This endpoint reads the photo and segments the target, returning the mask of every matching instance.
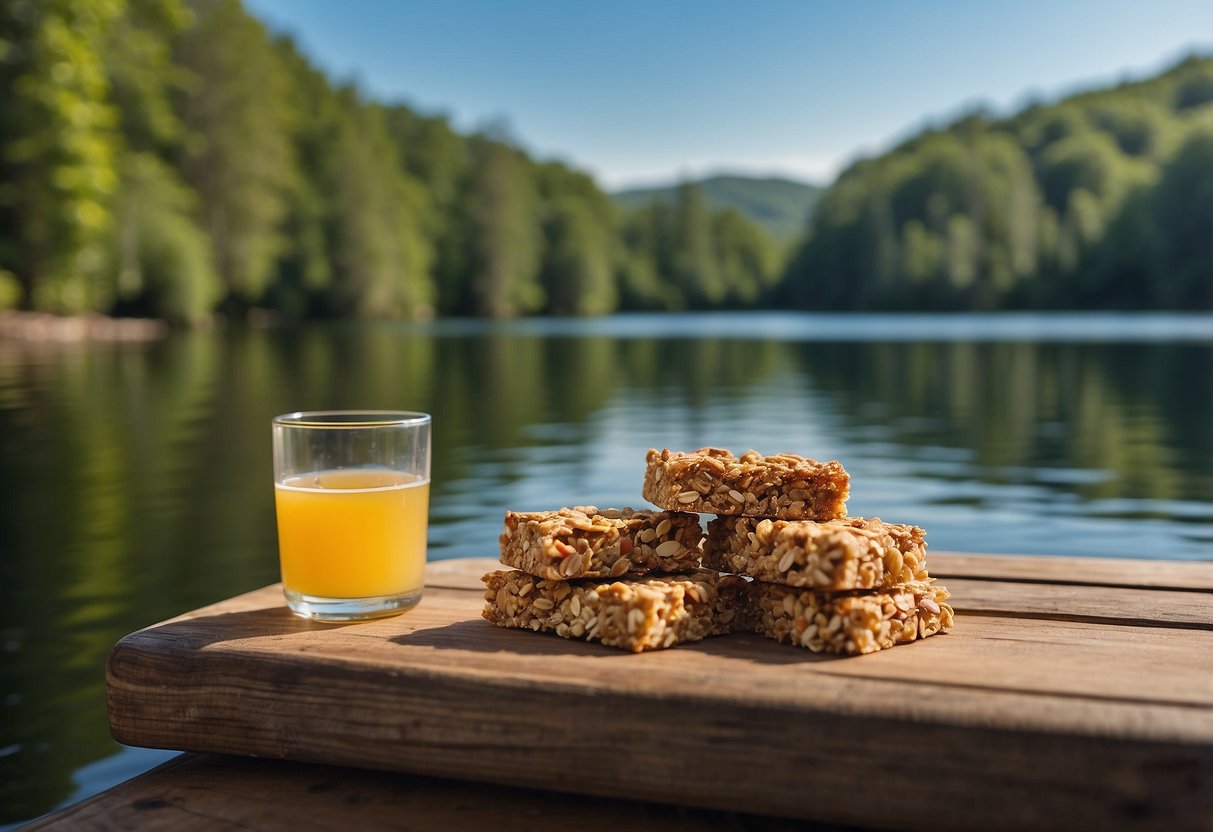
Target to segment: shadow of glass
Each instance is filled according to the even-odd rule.
[[[121,639],[116,646],[155,646],[160,649],[170,647],[175,650],[198,650],[213,644],[272,636],[282,636],[305,632],[333,630],[363,622],[321,622],[302,618],[292,613],[283,604],[263,608],[200,616],[181,620],[172,621],[135,632]]]

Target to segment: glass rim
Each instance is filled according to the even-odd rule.
[[[271,420],[274,426],[295,428],[336,429],[389,427],[418,427],[431,423],[432,417],[427,413],[412,411],[380,410],[322,410],[318,411],[297,411],[276,416]]]

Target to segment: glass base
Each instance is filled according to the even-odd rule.
[[[421,600],[421,588],[411,592],[402,594],[361,598],[328,598],[302,594],[284,589],[287,606],[295,614],[312,620],[330,622],[343,622],[373,619],[400,614],[416,606]]]

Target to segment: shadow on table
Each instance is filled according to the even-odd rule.
[[[485,620],[475,619],[426,628],[391,637],[389,641],[403,646],[485,653],[509,653],[521,656],[591,656],[599,658],[623,659],[673,651],[680,653],[693,652],[706,653],[736,660],[778,665],[790,665],[838,661],[856,657],[815,654],[801,648],[783,645],[754,634],[740,633],[712,637],[701,641],[679,645],[668,650],[648,651],[637,654],[596,643],[566,639],[549,632],[536,632],[498,627]]]
[[[171,621],[131,633],[118,642],[116,647],[153,641],[160,646],[170,641],[175,649],[197,650],[213,644],[246,639],[281,636],[311,631],[326,631],[354,625],[361,622],[320,622],[302,618],[293,614],[283,604],[263,608],[205,615]]]

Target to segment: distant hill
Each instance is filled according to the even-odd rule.
[[[1156,76],[1080,93],[1052,103],[1038,103],[1004,119],[979,111],[915,135],[887,153],[857,161],[843,172],[816,206],[810,234],[790,262],[776,302],[817,309],[986,309],[1027,308],[1213,309],[1213,56],[1190,56]]]
[[[777,240],[788,240],[803,233],[824,188],[801,182],[779,178],[757,178],[733,175],[717,175],[693,182],[702,190],[712,210],[733,208],[765,229]],[[673,202],[674,195],[681,182],[663,186],[631,189],[610,194],[615,203],[625,210],[632,210],[658,200]]]

